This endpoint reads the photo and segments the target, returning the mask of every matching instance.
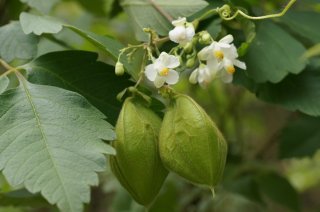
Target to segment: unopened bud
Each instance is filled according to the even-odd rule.
[[[118,61],[115,66],[115,74],[118,76],[122,76],[124,73],[124,68],[123,64],[119,61]]]
[[[191,58],[187,60],[186,65],[187,68],[192,68],[195,64],[195,58]]]
[[[198,69],[196,69],[196,70],[192,72],[189,78],[189,82],[193,84],[196,84],[197,83],[198,73]]]
[[[201,38],[200,36],[199,43],[205,45],[212,43],[211,42],[211,36],[208,32],[204,31],[205,32],[201,33]]]
[[[186,53],[190,53],[193,49],[193,43],[191,42],[189,42],[184,46],[184,50]]]

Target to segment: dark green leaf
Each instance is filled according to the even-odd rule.
[[[255,179],[258,184],[260,191],[272,200],[280,204],[285,206],[293,211],[300,211],[300,207],[298,195],[296,191],[288,181],[288,180],[281,176],[275,173],[271,172],[269,173],[265,173],[257,175]]]
[[[262,203],[261,202],[261,197],[260,195],[255,181],[253,175],[245,175],[235,179],[234,179],[231,181],[226,182],[225,187],[230,191],[238,193],[253,201]]]
[[[10,192],[4,194],[0,194],[0,198],[1,206],[13,206],[11,205],[20,206],[37,207],[41,207],[48,206],[49,205],[46,200],[41,197],[40,195],[32,194],[27,191],[23,189],[19,190],[18,190]]]
[[[118,57],[120,49],[124,48],[124,44],[123,46],[121,43],[114,39],[107,36],[104,36],[98,35],[94,33],[80,29],[73,26],[67,25],[64,26],[68,28],[71,30],[87,40],[97,47],[99,48],[103,51],[108,55],[111,56],[114,61],[116,61]]]
[[[305,67],[305,62],[301,58],[306,50],[303,45],[296,40],[290,35],[285,31],[276,25],[271,22],[264,22],[258,26],[257,34],[254,40],[251,44],[245,57],[245,59],[248,68],[247,72],[250,78],[254,79],[254,81],[260,83],[269,81],[270,82],[275,83],[279,82],[283,79],[290,73],[299,74]]]
[[[43,33],[57,33],[62,30],[63,26],[71,30],[87,40],[94,45],[100,49],[109,56],[115,61],[117,61],[120,50],[125,47],[119,42],[112,38],[105,36],[98,35],[94,33],[80,29],[70,25],[64,24],[55,19],[51,17],[34,15],[26,13],[22,13],[20,17],[23,30],[27,34],[32,32],[35,34],[40,35]],[[124,65],[126,71],[136,80],[138,80],[142,62],[143,56],[145,51],[142,47],[132,54],[132,58],[127,58],[126,53],[119,59]]]
[[[280,152],[280,158],[303,157],[308,156],[312,156],[320,147],[320,118],[309,117],[307,116],[303,116],[298,119],[293,121],[290,121],[283,131],[281,135]]]
[[[290,11],[284,16],[280,19],[283,23],[289,27],[293,32],[301,37],[308,39],[312,42],[316,43],[320,43],[320,29],[319,25],[320,21],[320,13],[311,11]]]
[[[110,14],[113,5],[115,0],[89,0],[91,1],[85,0],[77,0],[78,2],[90,12],[98,16],[106,16]]]
[[[86,39],[94,45],[99,48],[103,51],[108,55],[111,56],[114,61],[117,61],[120,50],[125,47],[124,45],[112,38],[105,36],[98,35],[94,33],[82,30],[78,28],[71,26],[66,25],[68,28],[75,32],[82,37]],[[127,58],[126,54],[127,52],[121,56],[120,60],[124,66],[126,71],[134,78],[132,79],[138,80],[142,62],[145,51],[144,49],[140,48],[132,55],[132,58]]]
[[[29,81],[38,84],[53,85],[77,92],[85,97],[96,107],[100,110],[108,117],[108,121],[115,125],[115,123],[122,104],[116,99],[117,94],[127,87],[133,84],[124,77],[119,77],[114,74],[114,67],[101,62],[97,62],[97,54],[91,52],[79,51],[62,51],[60,52],[55,52],[44,55],[29,63],[23,66],[27,71]]]
[[[2,57],[5,61],[10,62],[14,59],[32,59],[37,53],[37,48],[38,38],[34,35],[25,35],[21,28],[20,23],[15,21],[8,24],[4,26],[0,27],[0,57]]]
[[[251,80],[247,77],[246,77],[244,73],[239,71],[236,76],[235,82],[243,85],[256,94],[257,97],[265,101],[272,103],[281,105],[286,108],[293,111],[299,111],[312,116],[320,116],[320,72],[318,71],[309,69],[298,75],[290,75],[281,82],[277,84],[267,83],[256,84]]]
[[[171,24],[159,11],[158,7],[166,13],[176,19],[179,17],[187,17],[193,14],[207,6],[208,4],[206,1],[202,0],[164,0],[150,1],[152,0],[121,0],[121,4],[125,11],[128,15],[132,23],[135,33],[137,39],[141,41],[145,41],[149,38],[143,30],[143,28],[151,28],[157,31],[158,34],[163,36],[168,35],[169,30],[173,28]]]
[[[105,121],[105,116],[95,108],[84,98],[76,93],[59,88],[50,86],[32,84],[26,81],[21,74],[17,74],[21,85],[14,89],[9,90],[0,95],[0,168],[11,186],[16,186],[22,184],[32,193],[40,192],[51,204],[57,204],[62,211],[81,212],[84,204],[90,201],[90,186],[98,184],[98,177],[96,173],[105,169],[106,165],[105,154],[115,154],[115,150],[100,139],[113,140],[115,136],[112,126]]]

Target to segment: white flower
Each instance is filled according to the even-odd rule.
[[[165,82],[171,85],[172,85],[177,83],[179,79],[179,75],[177,71],[173,70],[175,68],[179,66],[180,65],[179,58],[175,56],[167,54],[166,52],[162,52],[159,57],[155,60],[153,64],[146,66],[145,70],[145,74],[146,76],[149,80],[154,82],[155,87],[159,88],[163,86]]]
[[[172,21],[172,23],[175,27],[174,29],[169,32],[169,36],[170,40],[176,43],[178,43],[182,45],[184,45],[189,42],[191,41],[195,34],[195,30],[193,24],[186,21],[186,20],[185,16],[184,18],[180,18],[177,20]]]
[[[213,76],[220,77],[224,82],[229,83],[232,81],[235,70],[235,66],[240,68],[246,70],[246,64],[238,60],[238,55],[236,47],[232,44],[233,40],[233,35],[227,35],[218,42],[214,41],[211,45],[202,49],[198,54],[199,59],[207,61],[207,65],[211,72]]]
[[[199,68],[195,69],[191,74],[189,80],[192,83],[196,83],[203,84],[209,82],[213,76],[213,74],[210,70],[207,65],[201,64],[200,64]]]

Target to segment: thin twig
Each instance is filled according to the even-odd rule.
[[[259,16],[257,17],[248,15],[242,11],[238,9],[233,16],[227,18],[227,17],[222,18],[225,20],[231,20],[235,18],[239,15],[241,15],[246,18],[253,20],[259,20],[273,18],[282,17],[290,8],[296,1],[297,0],[291,0],[282,11],[282,12],[276,14],[272,14],[263,16]]]
[[[170,22],[174,21],[173,20],[173,17],[164,10],[158,5],[156,4],[154,0],[148,0],[149,3],[162,15]]]

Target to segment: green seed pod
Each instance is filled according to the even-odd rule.
[[[157,195],[160,190],[168,172],[163,166],[158,151],[158,136],[161,125],[161,119],[152,111],[146,107],[140,99],[131,97],[125,100],[115,128],[117,139],[113,144],[113,145],[117,152],[116,156],[111,156],[110,161],[111,169],[119,181],[139,204],[146,206],[150,205]]]
[[[161,128],[159,138],[159,149],[161,158],[166,168],[174,172],[195,184],[205,185],[213,188],[219,181],[222,177],[227,155],[227,144],[223,136],[214,123],[202,108],[192,99],[185,95],[176,95],[167,110]]]

